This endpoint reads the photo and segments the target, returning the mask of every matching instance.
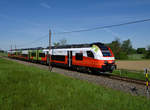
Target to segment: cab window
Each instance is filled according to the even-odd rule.
[[[87,56],[91,58],[94,58],[94,56],[93,52],[89,51],[87,51]]]

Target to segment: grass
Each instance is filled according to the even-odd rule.
[[[5,53],[0,52],[0,56],[9,56],[7,55],[9,54]]]
[[[132,96],[126,93],[110,89],[86,82],[87,81],[82,81],[64,76],[59,74],[54,73],[34,67],[30,66],[26,66],[12,61],[5,60],[0,58],[0,110],[148,110],[150,106],[150,100],[148,100],[144,97],[140,96]]]
[[[133,55],[128,55],[128,60],[142,60],[144,56],[144,54],[131,54]]]
[[[143,71],[131,71],[123,69],[119,70],[114,70],[112,74],[117,75],[119,75],[123,77],[127,77],[141,80],[146,80],[145,77],[145,75]],[[150,78],[149,79],[150,81]]]

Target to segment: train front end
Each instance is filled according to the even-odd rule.
[[[102,72],[111,72],[116,69],[115,58],[113,53],[111,49],[107,46],[101,43],[96,43],[92,45],[92,49],[95,55],[94,55],[97,60],[97,64],[98,68],[97,69]]]

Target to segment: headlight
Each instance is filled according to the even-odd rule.
[[[104,64],[107,64],[108,62],[109,61],[104,61]]]

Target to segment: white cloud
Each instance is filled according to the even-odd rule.
[[[40,3],[40,4],[42,7],[50,9],[52,7],[50,5],[44,2]]]

